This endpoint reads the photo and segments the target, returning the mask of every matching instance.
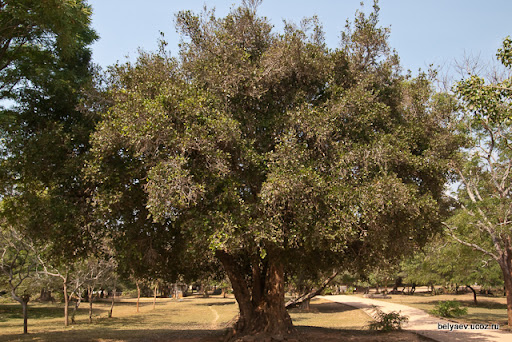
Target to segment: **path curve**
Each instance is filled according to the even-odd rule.
[[[408,324],[404,324],[403,329],[415,332],[419,334],[440,342],[478,342],[482,341],[497,342],[508,342],[512,341],[512,334],[503,331],[493,330],[477,330],[479,329],[470,330],[470,324],[467,325],[468,330],[448,330],[449,324],[454,325],[459,325],[427,314],[425,311],[404,305],[383,301],[355,296],[343,295],[334,295],[330,296],[317,296],[321,298],[361,309],[374,318],[375,312],[374,305],[387,314],[392,311],[400,311],[402,315],[409,316]]]
[[[209,309],[211,310],[215,317],[214,318],[211,324],[211,326],[213,329],[217,329],[217,321],[218,321],[220,317],[218,313],[212,306],[208,306]]]

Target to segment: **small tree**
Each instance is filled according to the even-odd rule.
[[[28,289],[23,287],[31,277],[35,276],[39,262],[35,249],[30,239],[29,239],[8,225],[0,225],[0,268],[3,274],[7,279],[10,289],[12,299],[20,303],[23,313],[23,328],[24,334],[28,334],[28,303],[32,294]],[[24,290],[21,295],[20,290]]]
[[[445,222],[446,232],[456,241],[482,253],[496,261],[501,269],[506,290],[507,300],[508,324],[512,326],[512,172],[512,77],[505,77],[504,80],[486,83],[484,79],[475,75],[471,75],[456,85],[456,90],[465,107],[460,120],[460,131],[466,134],[468,141],[467,149],[462,152],[461,162],[453,166],[459,177],[460,183],[456,196],[458,207],[453,218]],[[512,67],[512,40],[507,37],[497,55],[502,64],[510,71]]]

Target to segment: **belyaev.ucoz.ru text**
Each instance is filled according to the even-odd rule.
[[[473,324],[466,324],[438,323],[438,330],[447,330],[451,331],[456,330],[499,330],[500,327],[499,324],[479,324],[481,323]]]

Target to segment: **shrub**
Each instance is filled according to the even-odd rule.
[[[389,313],[385,313],[381,310],[374,306],[377,313],[377,317],[376,317],[374,322],[369,325],[370,330],[378,330],[386,332],[397,330],[400,330],[403,323],[405,323],[408,321],[408,317],[400,314],[400,312],[393,311]]]
[[[447,301],[441,302],[436,305],[435,309],[431,310],[430,313],[437,316],[446,317],[456,317],[464,315],[468,314],[467,313],[467,308],[461,308],[460,306],[460,302],[454,300],[452,301]]]

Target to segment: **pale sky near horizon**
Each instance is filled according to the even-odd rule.
[[[512,0],[379,0],[381,26],[391,27],[390,46],[397,50],[404,70],[410,69],[415,74],[419,68],[426,70],[430,65],[446,67],[468,55],[480,56],[484,61],[491,61],[505,36],[512,35]],[[137,56],[137,49],[156,50],[160,31],[164,32],[172,54],[177,56],[179,37],[174,28],[174,14],[181,10],[191,10],[199,14],[204,5],[216,9],[216,15],[220,17],[226,15],[231,7],[238,5],[242,1],[200,0],[177,1],[153,0],[89,0],[89,4],[93,6],[93,27],[101,38],[92,46],[94,62],[104,67],[111,65],[118,61],[125,61],[127,55],[131,59]],[[312,1],[300,0],[264,0],[258,10],[259,14],[268,18],[278,32],[283,28],[283,20],[299,23],[302,18],[317,15],[324,28],[327,46],[334,48],[339,47],[340,33],[344,30],[346,19],[352,20],[357,9],[361,9],[360,0],[341,0],[337,1],[319,0]],[[369,14],[373,1],[366,0],[364,8],[364,12]]]

